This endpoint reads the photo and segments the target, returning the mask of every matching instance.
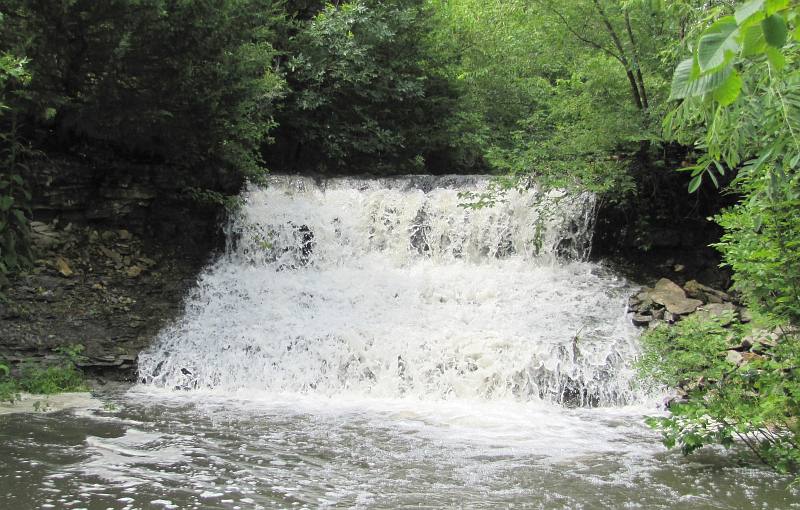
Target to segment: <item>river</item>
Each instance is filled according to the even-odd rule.
[[[102,408],[0,417],[0,494],[7,508],[137,509],[154,508],[572,508],[800,508],[796,491],[786,488],[790,480],[749,462],[743,450],[724,452],[711,448],[687,458],[664,449],[642,418],[662,412],[663,390],[645,385],[635,377],[638,335],[626,314],[626,301],[636,286],[602,264],[585,261],[591,243],[594,197],[553,191],[511,191],[493,198],[495,204],[477,210],[463,205],[486,191],[489,181],[483,177],[427,176],[369,180],[349,178],[316,181],[306,177],[276,176],[263,189],[253,188],[243,195],[243,206],[227,226],[228,250],[203,272],[180,320],[164,330],[139,361],[139,385],[102,395]]]

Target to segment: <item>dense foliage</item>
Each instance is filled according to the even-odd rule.
[[[3,170],[0,174],[0,279],[10,271],[15,270],[25,265],[29,255],[26,239],[26,233],[28,225],[30,194],[26,188],[22,173],[24,169],[24,160],[27,152],[24,144],[19,138],[17,131],[17,112],[13,110],[9,104],[26,84],[29,80],[30,76],[26,68],[27,61],[8,52],[1,52],[0,57],[0,120],[2,127],[0,131],[0,164]],[[0,16],[0,24],[4,20]]]
[[[283,64],[290,91],[278,117],[280,125],[276,163],[283,168],[341,172],[393,173],[425,170],[429,159],[441,166],[445,161],[447,140],[443,131],[456,96],[447,82],[435,74],[435,57],[426,43],[432,14],[422,0],[387,2],[356,0],[342,5],[330,4],[305,24],[286,42],[287,56]]]
[[[734,272],[735,287],[758,317],[758,326],[779,327],[755,354],[748,352],[745,359],[734,353],[765,336],[763,332],[747,338],[742,327],[724,328],[713,322],[688,321],[673,329],[656,331],[644,336],[649,372],[666,384],[691,388],[684,402],[671,406],[671,416],[654,422],[663,431],[667,445],[679,444],[686,453],[709,443],[729,444],[735,436],[745,442],[761,459],[780,470],[800,468],[800,372],[800,345],[797,327],[800,322],[800,233],[798,165],[800,161],[800,142],[796,136],[800,127],[800,76],[797,69],[800,8],[785,0],[750,0],[734,10],[723,6],[709,12],[709,24],[702,24],[692,56],[676,65],[671,96],[683,102],[665,121],[667,134],[696,147],[700,155],[696,164],[686,169],[693,173],[689,188],[693,192],[706,180],[717,186],[724,174],[735,174],[728,188],[742,199],[715,219],[726,230],[717,246]]]
[[[624,213],[620,228],[631,228],[642,250],[651,244],[642,234],[658,223],[678,223],[683,215],[705,216],[701,204],[723,187],[732,205],[714,217],[724,233],[717,246],[734,275],[736,289],[765,326],[793,329],[800,321],[800,181],[800,97],[798,9],[797,1],[659,0],[398,0],[394,1],[246,0],[6,0],[0,8],[0,275],[22,268],[30,257],[24,236],[30,219],[29,169],[41,158],[64,153],[96,168],[122,161],[152,164],[182,193],[222,201],[268,170],[323,173],[494,172],[509,176],[499,187],[515,185],[516,177],[533,175],[545,184],[593,190]],[[659,422],[669,442],[680,443],[687,452],[705,444],[743,437],[766,461],[785,469],[797,463],[797,343],[794,332],[746,364],[732,363],[725,354],[748,334],[744,327],[688,321],[671,330],[657,330],[647,337],[645,365],[652,377],[671,385],[694,384],[684,403],[672,408],[673,416]]]
[[[115,0],[104,2],[76,0],[10,0],[2,6],[6,22],[0,35],[2,46],[28,58],[28,68],[32,76],[28,94],[14,104],[30,137],[48,148],[75,151],[98,157],[105,151],[112,157],[144,158],[187,168],[208,164],[251,174],[259,168],[256,152],[272,124],[271,101],[281,93],[281,81],[272,71],[272,33],[278,16],[271,0],[184,1],[144,0]]]
[[[670,417],[650,418],[650,425],[661,431],[667,447],[679,447],[686,455],[708,444],[733,445],[737,439],[748,447],[762,460],[782,472],[796,470],[800,465],[800,425],[796,419],[800,410],[800,378],[796,372],[800,356],[797,331],[789,328],[777,328],[774,333],[753,331],[743,325],[722,326],[729,320],[692,318],[673,326],[661,326],[643,335],[645,355],[641,362],[644,373],[665,385],[682,388],[682,398],[670,405]]]
[[[72,392],[87,391],[84,375],[77,365],[83,359],[81,353],[83,349],[83,345],[74,345],[55,350],[55,359],[45,363],[39,363],[32,361],[22,363],[14,375],[7,364],[0,363],[0,402],[13,402],[19,399],[21,391],[32,394],[49,395],[64,392]]]
[[[436,36],[440,52],[452,55],[445,70],[463,89],[460,114],[464,136],[480,147],[494,167],[521,174],[534,173],[559,185],[576,185],[601,190],[630,187],[627,160],[636,154],[658,161],[658,148],[649,144],[660,139],[661,116],[665,110],[673,59],[664,49],[676,44],[687,14],[660,2],[628,2],[581,0],[576,2],[459,0],[438,3],[439,20]]]

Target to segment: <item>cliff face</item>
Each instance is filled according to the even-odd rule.
[[[188,196],[168,171],[156,166],[131,166],[101,169],[76,160],[51,160],[32,168],[29,180],[33,195],[32,245],[35,263],[28,272],[12,277],[3,290],[9,300],[0,304],[0,356],[15,362],[49,358],[58,348],[83,346],[84,367],[90,374],[128,380],[134,376],[136,355],[166,323],[181,312],[183,298],[194,283],[199,269],[209,261],[222,241],[219,225],[222,219],[220,206],[200,203]],[[209,182],[218,190],[221,183]]]
[[[124,228],[134,233],[164,244],[168,247],[196,248],[201,251],[220,242],[220,233],[218,227],[220,206],[212,204],[204,204],[192,199],[176,170],[155,165],[125,163],[108,166],[72,159],[62,158],[43,161],[31,169],[28,179],[32,191],[34,220],[49,223],[56,219],[62,226],[71,223],[101,227]],[[241,188],[242,182],[226,180],[223,173],[207,169],[198,169],[192,180],[196,186],[234,195]]]

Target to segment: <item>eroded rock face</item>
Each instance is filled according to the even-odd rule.
[[[137,353],[148,344],[160,328],[181,312],[183,297],[195,282],[198,272],[225,239],[219,227],[221,206],[193,200],[176,177],[176,169],[156,165],[119,162],[99,165],[75,156],[49,154],[47,158],[30,167],[26,180],[32,194],[31,248],[34,258],[34,265],[23,273],[6,279],[0,275],[0,290],[9,300],[0,303],[0,358],[12,363],[28,360],[50,359],[56,349],[81,345],[86,359],[82,364],[88,372],[114,379],[125,379],[134,376]],[[197,187],[234,194],[240,189],[241,182],[223,182],[224,176],[211,170],[198,170],[203,173]]]
[[[80,366],[91,375],[118,380],[129,380],[134,376],[138,352],[147,346],[159,329],[181,312],[183,297],[194,281],[206,257],[168,250],[163,246],[149,246],[142,239],[126,230],[80,227],[53,222],[37,224],[33,241],[36,263],[24,274],[13,276],[3,290],[9,301],[0,304],[0,358],[12,364],[28,361],[59,361],[57,350],[82,346]]]

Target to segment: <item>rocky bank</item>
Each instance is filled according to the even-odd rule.
[[[139,351],[150,343],[160,328],[180,314],[184,296],[195,283],[197,275],[221,244],[219,206],[198,202],[184,192],[179,183],[167,179],[168,172],[153,166],[117,168],[101,168],[70,159],[55,161],[51,159],[32,170],[30,181],[34,198],[32,232],[33,268],[0,283],[0,290],[7,298],[0,302],[0,359],[15,362],[55,359],[60,349],[82,346],[83,368],[91,376],[102,379],[131,380],[135,375],[135,361]]]
[[[733,297],[725,292],[700,283],[693,279],[688,281],[682,286],[667,278],[661,278],[651,287],[645,287],[629,299],[629,310],[632,314],[631,319],[635,325],[653,327],[662,323],[674,323],[690,315],[698,315],[706,317],[720,317],[729,322],[735,318],[745,323],[751,320],[749,312]]]

